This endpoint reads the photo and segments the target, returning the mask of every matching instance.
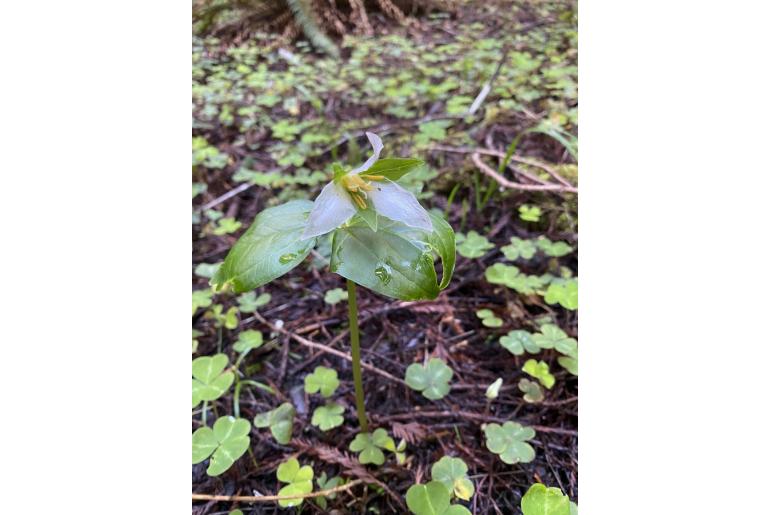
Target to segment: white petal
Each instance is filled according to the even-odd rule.
[[[313,207],[309,215],[308,224],[303,233],[302,238],[308,238],[324,234],[336,228],[348,220],[356,213],[356,209],[347,193],[342,187],[330,182],[322,190],[318,197],[315,199]]]
[[[383,144],[379,136],[375,134],[370,132],[366,132],[366,135],[369,141],[373,148],[374,154],[370,157],[367,160],[364,164],[348,173],[352,174],[357,174],[367,170],[378,160],[381,152],[383,148]]]
[[[411,227],[432,231],[433,227],[428,213],[419,203],[413,194],[395,183],[388,180],[383,181],[372,181],[375,190],[368,192],[368,197],[372,202],[377,212],[393,220],[401,222]]]

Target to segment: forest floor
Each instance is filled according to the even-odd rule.
[[[577,305],[546,294],[550,285],[577,284],[577,196],[571,188],[577,186],[577,41],[575,5],[570,2],[499,2],[466,4],[456,15],[427,15],[409,29],[385,21],[374,37],[346,36],[340,62],[313,52],[305,42],[273,49],[269,34],[236,47],[196,38],[193,43],[193,290],[200,293],[193,307],[193,358],[223,352],[234,363],[240,354],[232,348],[241,332],[251,329],[264,333],[266,343],[244,357],[237,374],[271,388],[243,387],[237,401],[239,415],[248,420],[287,401],[296,408],[291,442],[278,445],[268,430],[252,427],[250,451],[219,477],[207,476],[205,462],[192,467],[193,493],[221,495],[273,495],[279,490],[275,468],[290,456],[312,465],[315,472],[364,482],[328,500],[327,510],[309,501],[296,509],[306,513],[407,513],[403,499],[408,487],[429,477],[431,465],[444,455],[463,458],[476,491],[465,504],[473,514],[518,513],[521,497],[534,481],[557,487],[577,503],[577,443],[578,379],[561,365],[557,349],[543,349],[533,355],[511,352],[499,342],[509,331],[524,330],[534,334],[551,324],[577,339]],[[255,310],[244,296],[211,292],[208,282],[213,270],[262,209],[293,198],[315,198],[334,161],[360,164],[369,153],[364,130],[379,133],[385,145],[385,155],[423,158],[428,165],[408,182],[425,206],[443,214],[458,234],[458,261],[451,284],[435,301],[403,302],[358,289],[363,360],[385,374],[363,370],[369,424],[407,442],[406,461],[399,465],[391,455],[382,466],[361,466],[348,446],[358,432],[350,362],[329,350],[349,353],[346,302],[325,302],[326,292],[346,286],[343,278],[328,271],[328,242],[290,273],[259,289],[271,299]],[[309,422],[319,399],[304,392],[304,377],[321,365],[337,370],[341,382],[334,399],[345,407],[345,424],[324,433]],[[535,460],[510,466],[486,448],[483,423],[517,422],[535,429]],[[454,371],[449,394],[432,402],[403,383],[407,366],[439,357]],[[530,357],[547,363],[556,381],[539,402],[525,402],[519,381],[534,378],[521,370]],[[285,510],[272,503],[237,503],[212,500],[193,502],[193,513],[277,513]],[[563,187],[541,192],[499,184],[478,163],[496,171],[509,145],[520,135],[512,163],[501,172],[508,181],[530,185],[555,184]],[[209,405],[208,421],[235,411],[232,389]],[[532,283],[493,281],[495,264],[515,268]],[[480,90],[499,68],[490,93],[474,116],[464,115]],[[537,251],[527,258],[511,247],[511,237],[534,244]],[[498,378],[504,379],[497,399],[487,400],[484,391]],[[476,312],[490,309],[502,322],[484,324]],[[192,430],[202,426],[201,405],[193,409]],[[226,323],[222,315],[232,308],[237,323]],[[561,252],[547,242],[563,242]]]

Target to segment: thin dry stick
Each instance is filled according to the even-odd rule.
[[[577,193],[577,188],[553,184],[538,184],[532,185],[512,182],[499,174],[481,160],[479,153],[472,153],[471,158],[475,165],[486,175],[492,178],[502,186],[506,188],[530,191],[545,191],[566,192]]]
[[[261,322],[269,327],[274,331],[287,335],[299,343],[306,346],[324,351],[352,362],[351,356],[343,352],[305,338],[295,334],[283,328],[279,328],[270,323],[258,313],[255,313],[254,317]],[[362,362],[361,366],[366,369],[378,374],[388,379],[403,385],[406,385],[405,381],[367,363]]]
[[[252,502],[272,502],[284,500],[300,499],[324,496],[338,492],[346,491],[359,484],[364,483],[359,478],[348,483],[332,488],[306,494],[302,494],[287,496],[272,495],[268,496],[232,496],[222,495],[192,494],[192,501],[229,501]]]

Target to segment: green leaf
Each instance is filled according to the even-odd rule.
[[[431,476],[434,481],[438,481],[444,484],[448,491],[457,497],[464,500],[470,500],[475,491],[474,486],[467,475],[468,467],[462,459],[444,456],[438,462],[434,463],[431,469]]]
[[[221,236],[226,234],[230,234],[237,231],[243,224],[231,217],[226,218],[221,218],[217,221],[218,225],[212,232],[215,235]]]
[[[453,376],[453,372],[451,368],[447,366],[443,360],[436,358],[431,358],[426,366],[415,363],[410,365],[406,371],[405,380],[408,386],[414,390],[421,391],[424,396],[431,400],[435,400],[440,399],[447,395],[450,389],[449,382]]]
[[[270,293],[263,293],[257,297],[255,291],[250,291],[242,294],[238,297],[239,309],[242,313],[254,313],[258,308],[268,304],[271,298]]]
[[[464,506],[459,504],[450,506],[446,511],[444,511],[443,515],[472,515],[470,511]]]
[[[501,327],[503,324],[503,320],[495,316],[491,310],[487,309],[481,309],[476,312],[477,317],[481,319],[484,326],[494,328]]]
[[[468,258],[478,258],[483,256],[486,252],[495,246],[485,237],[472,230],[465,237],[457,247],[457,251],[462,256]]]
[[[383,449],[395,452],[395,443],[392,438],[388,436],[387,432],[384,429],[380,428],[371,433],[358,433],[349,446],[350,451],[359,452],[359,461],[363,464],[372,463],[378,465],[382,465],[385,459],[384,454],[381,449]]]
[[[210,278],[214,275],[221,265],[221,263],[207,264],[209,263],[201,263],[196,266],[194,271],[196,276],[206,278]]]
[[[519,216],[522,220],[532,222],[538,222],[542,213],[540,208],[536,206],[531,206],[526,204],[519,207]]]
[[[521,378],[518,384],[519,390],[523,392],[525,402],[534,403],[542,402],[544,398],[543,392],[538,383],[525,378]]]
[[[537,248],[535,244],[530,240],[526,240],[515,237],[511,237],[510,240],[511,244],[501,247],[501,250],[507,259],[514,261],[520,257],[526,260],[531,259],[535,255]]]
[[[499,395],[499,391],[503,381],[502,378],[497,378],[494,382],[490,384],[487,388],[485,395],[487,399],[492,400],[496,399]]]
[[[323,397],[328,398],[335,392],[340,383],[338,377],[336,370],[321,366],[317,366],[312,374],[306,375],[304,384],[306,392],[312,394],[320,391]]]
[[[538,353],[540,349],[532,338],[532,334],[525,330],[512,330],[506,335],[500,338],[499,343],[510,352],[515,355],[521,355],[525,353],[525,351],[532,354]]]
[[[219,418],[214,424],[213,429],[206,427],[202,427],[195,431],[192,438],[193,464],[200,463],[211,455],[211,459],[206,473],[211,476],[217,476],[229,469],[235,461],[243,455],[248,448],[250,441],[249,434],[251,427],[247,420],[228,416]]]
[[[237,342],[233,345],[233,349],[237,352],[241,353],[258,348],[263,344],[263,337],[262,333],[256,330],[245,330],[240,333]]]
[[[344,413],[344,407],[336,403],[331,403],[324,406],[320,406],[315,409],[312,418],[311,423],[322,431],[326,431],[342,425],[344,421],[342,414]]]
[[[334,288],[334,289],[327,291],[324,297],[324,300],[327,304],[334,305],[344,300],[348,300],[348,292],[340,288]]]
[[[561,241],[553,242],[544,236],[540,236],[536,241],[536,245],[547,255],[551,257],[561,257],[571,253],[574,249],[566,243]]]
[[[411,512],[416,515],[443,515],[449,507],[450,501],[450,496],[449,491],[441,481],[432,481],[426,484],[416,484],[411,486],[408,490],[406,496],[406,503]]]
[[[576,358],[565,356],[560,356],[557,360],[560,365],[567,370],[573,375],[578,376],[578,359]]]
[[[524,515],[570,515],[571,511],[570,502],[568,497],[562,493],[560,489],[555,487],[547,487],[540,483],[533,484],[522,498],[521,503],[521,508]]]
[[[555,383],[555,377],[550,373],[548,364],[543,361],[537,361],[533,359],[529,359],[525,363],[522,369],[524,372],[537,379],[538,379],[541,384],[549,390]]]
[[[226,392],[234,381],[234,375],[232,371],[224,371],[228,363],[228,357],[224,354],[215,354],[217,355],[198,357],[192,361],[192,408],[196,406],[202,401],[212,401],[217,399]]]
[[[571,338],[557,326],[552,324],[546,324],[541,327],[541,332],[533,335],[533,339],[537,346],[543,349],[555,349],[559,352],[567,356],[575,358],[577,354],[578,343],[575,339]]]
[[[265,284],[286,273],[303,261],[315,244],[315,238],[302,239],[301,235],[305,228],[308,215],[313,203],[306,200],[294,200],[278,206],[266,209],[258,214],[250,228],[243,234],[230,251],[211,283],[217,291],[224,289],[227,285],[231,285],[236,293],[254,289]]]
[[[295,408],[287,402],[272,410],[256,415],[254,419],[254,427],[261,428],[269,427],[273,436],[278,443],[285,445],[291,441],[293,418],[295,414]]]
[[[496,263],[485,269],[485,277],[488,282],[495,284],[505,285],[512,288],[515,280],[519,273],[519,269],[512,265],[506,265],[502,263]]]
[[[287,461],[279,465],[276,475],[279,481],[289,484],[281,489],[278,494],[280,496],[288,496],[309,494],[312,490],[312,481],[314,474],[312,467],[308,465],[300,466],[297,458],[292,458]],[[279,500],[279,506],[286,507],[299,506],[304,500],[300,498],[295,499]]]
[[[570,310],[576,310],[578,307],[578,282],[574,279],[550,283],[548,288],[544,297],[545,301],[551,305],[558,303],[563,307]]]
[[[192,292],[192,314],[194,315],[198,308],[206,308],[212,305],[212,297],[213,293],[209,288],[204,290],[198,290]]]
[[[361,175],[377,175],[382,176],[392,181],[396,181],[406,174],[424,165],[424,161],[419,159],[407,158],[385,158],[379,160]]]
[[[532,428],[526,427],[514,422],[508,421],[501,425],[494,423],[487,424],[483,429],[486,437],[486,446],[492,452],[499,455],[502,461],[508,464],[525,463],[531,462],[535,456],[535,450],[526,442],[535,437],[535,432]]]
[[[436,298],[440,290],[448,284],[454,269],[454,234],[450,226],[438,216],[431,214],[434,229],[432,233],[382,218],[377,233],[373,232],[364,222],[354,219],[351,223],[336,230],[333,237],[330,270],[360,285],[386,296],[403,300],[419,300]],[[434,250],[441,257],[444,270],[441,284],[438,284],[433,259]]]

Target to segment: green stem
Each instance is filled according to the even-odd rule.
[[[348,299],[349,327],[351,344],[352,366],[355,392],[357,413],[362,432],[368,432],[368,424],[365,411],[360,352],[360,347],[358,321],[358,314],[355,283],[347,279]]]

